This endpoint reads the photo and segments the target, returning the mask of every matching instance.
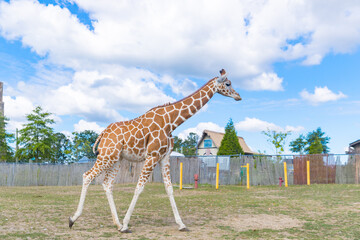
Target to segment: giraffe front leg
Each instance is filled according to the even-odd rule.
[[[147,181],[148,181],[149,177],[155,166],[158,160],[158,157],[156,157],[150,156],[152,157],[147,157],[143,168],[140,175],[135,191],[134,195],[127,212],[124,219],[122,228],[120,231],[123,233],[131,233],[130,229],[128,228],[128,224],[132,215],[134,209],[139,196],[142,192]]]
[[[175,200],[174,201],[172,182],[171,184],[170,170],[169,155],[167,155],[160,163],[161,165],[161,169],[164,183],[166,191],[168,195],[176,222],[179,226],[179,230],[182,231],[189,231],[188,229],[182,221],[177,208]]]

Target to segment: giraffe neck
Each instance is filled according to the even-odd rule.
[[[185,98],[167,106],[166,109],[170,116],[170,131],[174,131],[175,129],[201,109],[213,96],[216,92],[215,88],[216,84],[215,85],[216,78],[212,79],[197,91]]]

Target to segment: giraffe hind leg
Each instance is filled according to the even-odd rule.
[[[120,168],[120,160],[116,162],[115,162],[113,166],[106,170],[105,179],[104,177],[103,187],[106,193],[106,194],[109,204],[114,224],[117,226],[118,230],[121,230],[122,226],[122,225],[119,220],[114,201],[112,192],[113,188],[113,184],[116,176]]]
[[[84,205],[86,195],[88,187],[95,177],[105,170],[113,166],[113,165],[117,159],[113,157],[107,156],[104,157],[99,155],[97,158],[97,160],[94,165],[90,170],[83,174],[83,182],[81,194],[79,202],[78,207],[75,213],[72,217],[69,217],[69,228],[73,228],[72,227],[75,221],[79,218],[82,213]]]
[[[173,189],[171,181],[170,172],[169,153],[165,158],[161,160],[160,164],[161,166],[161,170],[165,187],[165,189],[168,195],[173,212],[175,219],[176,222],[179,226],[179,231],[189,231],[189,230],[182,221],[177,208],[173,193]]]

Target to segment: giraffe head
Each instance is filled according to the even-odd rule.
[[[221,76],[216,79],[216,92],[220,93],[222,95],[233,98],[237,101],[241,100],[241,98],[240,96],[232,87],[231,81],[227,79],[227,74],[223,68],[220,72]]]

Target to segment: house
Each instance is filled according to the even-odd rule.
[[[352,154],[360,154],[360,139],[358,140],[353,142],[349,144],[349,150],[345,153]]]
[[[197,148],[197,155],[201,156],[202,155],[217,155],[217,153],[221,144],[221,142],[224,136],[224,133],[216,132],[208,130],[204,130],[199,142],[198,141]],[[252,151],[248,146],[245,141],[242,137],[238,137],[239,143],[243,150],[245,155],[251,155],[256,154],[258,153]]]
[[[185,157],[185,155],[181,153],[174,151],[173,150],[170,154],[171,157]]]
[[[90,159],[85,156],[84,156],[76,163],[89,163],[90,161]]]

